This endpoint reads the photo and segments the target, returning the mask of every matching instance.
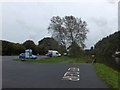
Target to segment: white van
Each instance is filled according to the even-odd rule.
[[[57,51],[55,50],[48,50],[48,53],[46,55],[51,57],[54,56],[58,56],[58,57],[62,55]]]

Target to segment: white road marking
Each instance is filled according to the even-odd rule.
[[[79,77],[80,77],[79,72],[79,68],[73,67],[69,68],[68,70],[64,75],[62,80],[68,80],[75,81],[79,81],[80,80]]]
[[[69,71],[79,71],[79,68],[73,67],[72,67],[67,70]]]
[[[67,72],[63,75],[66,76],[68,72]]]

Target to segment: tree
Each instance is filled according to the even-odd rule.
[[[62,45],[59,45],[58,49],[59,53],[63,54],[66,53],[67,53],[66,47]]]
[[[32,49],[32,53],[35,54],[37,54],[37,48],[35,44],[32,40],[28,40],[23,43],[23,44],[26,49]]]
[[[60,44],[66,47],[66,48],[70,46],[73,42],[75,42],[80,46],[78,47],[84,48],[85,46],[84,42],[86,38],[86,35],[88,31],[87,27],[86,29],[87,24],[86,22],[81,20],[81,18],[76,18],[73,16],[66,16],[62,18],[58,16],[54,16],[51,18],[51,22],[48,28],[48,31],[53,35],[51,36],[59,42],[59,44]]]
[[[61,17],[57,16],[55,18],[55,16],[51,18],[51,22],[48,28],[49,32],[51,33],[53,38],[58,41],[58,43],[64,46],[66,46],[66,38],[65,40],[66,36],[65,37],[66,33],[65,29],[63,25],[63,19]]]
[[[25,48],[22,44],[10,42],[8,41],[1,41],[2,43],[2,55],[18,55],[26,50],[25,49]]]
[[[2,55],[12,55],[13,53],[13,47],[12,46],[14,43],[7,41],[2,41]]]
[[[70,56],[77,57],[81,56],[83,53],[81,49],[76,42],[73,42],[69,48],[68,47]]]
[[[21,53],[25,52],[25,48],[22,44],[16,43],[12,45],[13,48],[12,53],[15,55],[19,55]]]
[[[120,36],[119,38],[120,34],[120,31],[116,32],[115,33],[103,38],[103,39],[99,41],[95,44],[95,48],[94,49],[95,53],[99,56],[112,56],[116,51],[116,50],[120,51]]]
[[[50,50],[58,50],[59,46],[58,42],[54,39],[52,38],[46,37],[48,38],[45,38],[41,40],[37,43],[40,43],[38,44],[39,52],[38,50],[39,54],[45,54],[49,51],[48,50],[52,49]]]

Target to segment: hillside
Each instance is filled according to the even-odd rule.
[[[115,33],[108,36],[99,41],[95,44],[95,46],[94,50],[96,55],[99,56],[112,56],[116,51],[120,51],[120,31],[116,32]]]

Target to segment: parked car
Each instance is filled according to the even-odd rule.
[[[20,55],[19,53],[19,58],[25,58],[25,53],[21,53]]]
[[[37,56],[36,55],[32,55],[31,54],[30,59],[37,59]]]
[[[32,54],[28,57],[31,59],[37,59],[37,56]],[[26,58],[25,55],[25,53],[21,53],[20,55],[19,53],[19,58]]]
[[[52,56],[56,56],[60,57],[61,55],[58,51],[52,50],[48,50],[48,53],[45,55],[52,57]]]

